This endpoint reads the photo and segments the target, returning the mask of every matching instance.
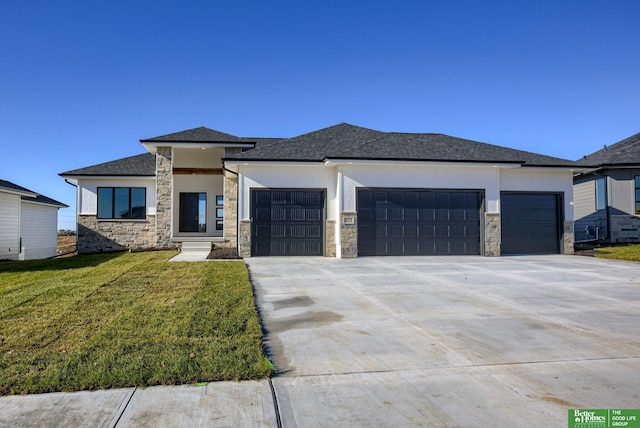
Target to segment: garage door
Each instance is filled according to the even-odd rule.
[[[358,241],[358,254],[362,256],[407,255],[480,255],[480,218],[481,194],[476,191],[399,190],[381,189],[358,189],[357,195]]]
[[[501,254],[505,255],[514,254],[556,254],[560,252],[560,212],[561,200],[559,194],[539,193],[501,193]]]
[[[252,190],[252,204],[251,208],[252,224],[252,256],[319,256],[323,255],[324,232],[323,227],[325,195],[325,191],[287,190]]]

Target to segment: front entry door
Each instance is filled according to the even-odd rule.
[[[180,193],[179,232],[206,232],[206,193]]]

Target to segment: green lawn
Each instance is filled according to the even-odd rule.
[[[595,249],[594,254],[597,257],[616,259],[634,261],[640,261],[640,245],[636,244],[631,245],[621,245],[605,247]]]
[[[245,264],[235,261],[188,263],[166,263],[175,252],[148,252],[92,255],[42,261],[0,262],[0,395],[170,384],[262,378],[270,374],[269,363],[265,358],[262,347],[262,333]]]

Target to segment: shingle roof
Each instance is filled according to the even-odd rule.
[[[0,179],[0,189],[5,189],[13,191],[22,193],[26,193],[36,195],[34,196],[21,195],[21,200],[35,202],[48,205],[52,205],[65,208],[69,206],[67,205],[45,196],[37,193],[8,181]]]
[[[610,166],[621,165],[640,165],[640,132],[612,145],[605,147],[578,160],[577,162],[582,165],[597,166],[612,165]]]
[[[147,142],[242,142],[242,139],[236,136],[214,130],[204,127],[200,127],[174,133],[147,139],[139,140],[144,143]]]
[[[27,193],[35,193],[30,190],[18,185],[8,181],[0,179],[0,189],[4,189],[9,190],[14,192]]]
[[[68,208],[69,206],[63,203],[62,203],[50,198],[39,194],[35,197],[22,196],[21,198],[23,201],[32,202],[49,205],[57,206],[63,208]]]
[[[124,158],[109,162],[102,163],[78,169],[68,171],[58,174],[63,177],[68,176],[155,176],[155,170],[156,166],[155,159],[155,155],[151,153],[144,153],[142,154]]]
[[[274,141],[259,145],[255,149],[245,152],[232,155],[226,159],[261,161],[323,161],[327,159],[435,161],[502,163],[518,163],[528,166],[574,166],[574,161],[473,141],[441,134],[383,132],[343,123],[293,138]]]

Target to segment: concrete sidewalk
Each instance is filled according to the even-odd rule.
[[[67,427],[208,427],[216,426],[277,427],[276,414],[269,380],[255,381],[210,383],[205,386],[159,386],[144,388],[128,388],[122,389],[0,397],[0,427],[42,428]]]

